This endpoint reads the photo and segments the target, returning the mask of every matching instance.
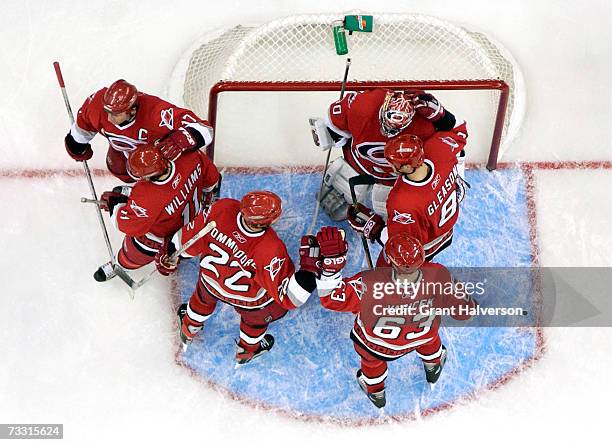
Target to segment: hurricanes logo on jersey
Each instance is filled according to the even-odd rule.
[[[145,208],[138,206],[136,202],[132,200],[130,207],[133,210],[137,217],[142,218],[148,218],[147,210]]]
[[[264,265],[264,269],[268,271],[270,275],[272,281],[274,281],[280,270],[285,261],[285,259],[277,258],[279,257],[274,257],[271,261],[269,265],[265,266]]]
[[[173,125],[173,108],[167,108],[169,109],[162,110],[161,113],[161,121],[159,126],[162,127],[166,127],[171,130],[174,128]]]
[[[119,134],[115,134],[102,129],[101,134],[107,138],[110,144],[115,150],[123,152],[128,152],[132,151],[136,149],[138,145],[145,143],[144,141],[136,140],[126,136]]]
[[[410,224],[415,223],[415,222],[412,217],[411,213],[401,213],[396,210],[394,210],[394,215],[392,220],[401,224]]]

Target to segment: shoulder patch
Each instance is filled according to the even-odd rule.
[[[412,217],[411,213],[401,213],[396,210],[394,210],[394,215],[392,220],[401,224],[406,224],[404,225],[415,223],[414,219]]]
[[[280,270],[285,261],[285,259],[283,258],[279,258],[275,256],[267,266],[264,266],[264,269],[269,272],[271,280],[274,281]]]
[[[171,130],[173,130],[174,129],[173,124],[174,113],[172,112],[174,111],[172,107],[169,107],[171,108],[161,110],[160,115],[161,120],[159,126],[160,127],[166,127]]]

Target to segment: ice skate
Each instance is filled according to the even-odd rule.
[[[112,262],[109,261],[98,268],[94,274],[94,279],[99,282],[104,282],[109,280],[113,278],[117,275],[115,268]]]
[[[370,401],[379,409],[384,412],[384,407],[386,404],[386,398],[385,389],[382,389],[381,391],[370,393],[367,390],[367,385],[364,379],[362,371],[358,370],[356,375],[357,381],[359,385],[362,390],[367,396]]]
[[[183,324],[182,322],[183,318],[187,312],[187,305],[188,304],[184,303],[179,306],[177,310],[178,324],[178,329],[182,350],[184,352],[186,351],[192,339],[185,335],[182,328]]]
[[[241,366],[250,362],[254,359],[262,355],[270,350],[273,346],[275,341],[273,336],[270,334],[266,334],[260,342],[258,349],[254,351],[247,351],[236,342],[236,361],[235,370]]]
[[[447,353],[446,349],[442,344],[442,351],[439,364],[433,363],[424,363],[424,368],[426,376],[426,379],[430,386],[430,389],[434,389],[435,385],[438,380],[440,376],[446,360]]]

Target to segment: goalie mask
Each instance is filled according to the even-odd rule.
[[[138,147],[133,151],[129,153],[127,164],[128,173],[135,178],[140,179],[149,179],[154,178],[163,174],[168,170],[169,162],[163,155],[159,149],[153,145],[145,144]]]
[[[381,131],[384,136],[389,137],[393,137],[397,135],[403,130],[409,126],[415,114],[414,103],[414,95],[398,91],[387,91],[384,101],[380,109],[379,118],[381,125]]]
[[[386,255],[393,267],[398,274],[409,274],[415,272],[421,267],[425,260],[424,248],[417,238],[411,236],[404,232],[393,235],[386,243],[384,249]]]
[[[253,191],[246,194],[242,199],[240,205],[240,212],[245,221],[251,226],[260,228],[267,227],[274,223],[280,216],[282,212],[281,199],[275,193],[268,191]]]

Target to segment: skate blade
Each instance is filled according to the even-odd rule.
[[[181,346],[182,351],[184,354],[187,350],[189,345],[187,344],[182,343]]]
[[[429,387],[432,392],[435,389],[436,385],[436,383],[429,383]]]
[[[234,370],[238,369],[251,363],[256,359],[268,353],[269,351],[270,350],[266,350],[261,353],[247,362],[243,363],[235,363]]]
[[[385,409],[384,407],[382,408],[377,409],[379,410],[378,415],[379,413],[379,417],[381,417],[385,415]]]

